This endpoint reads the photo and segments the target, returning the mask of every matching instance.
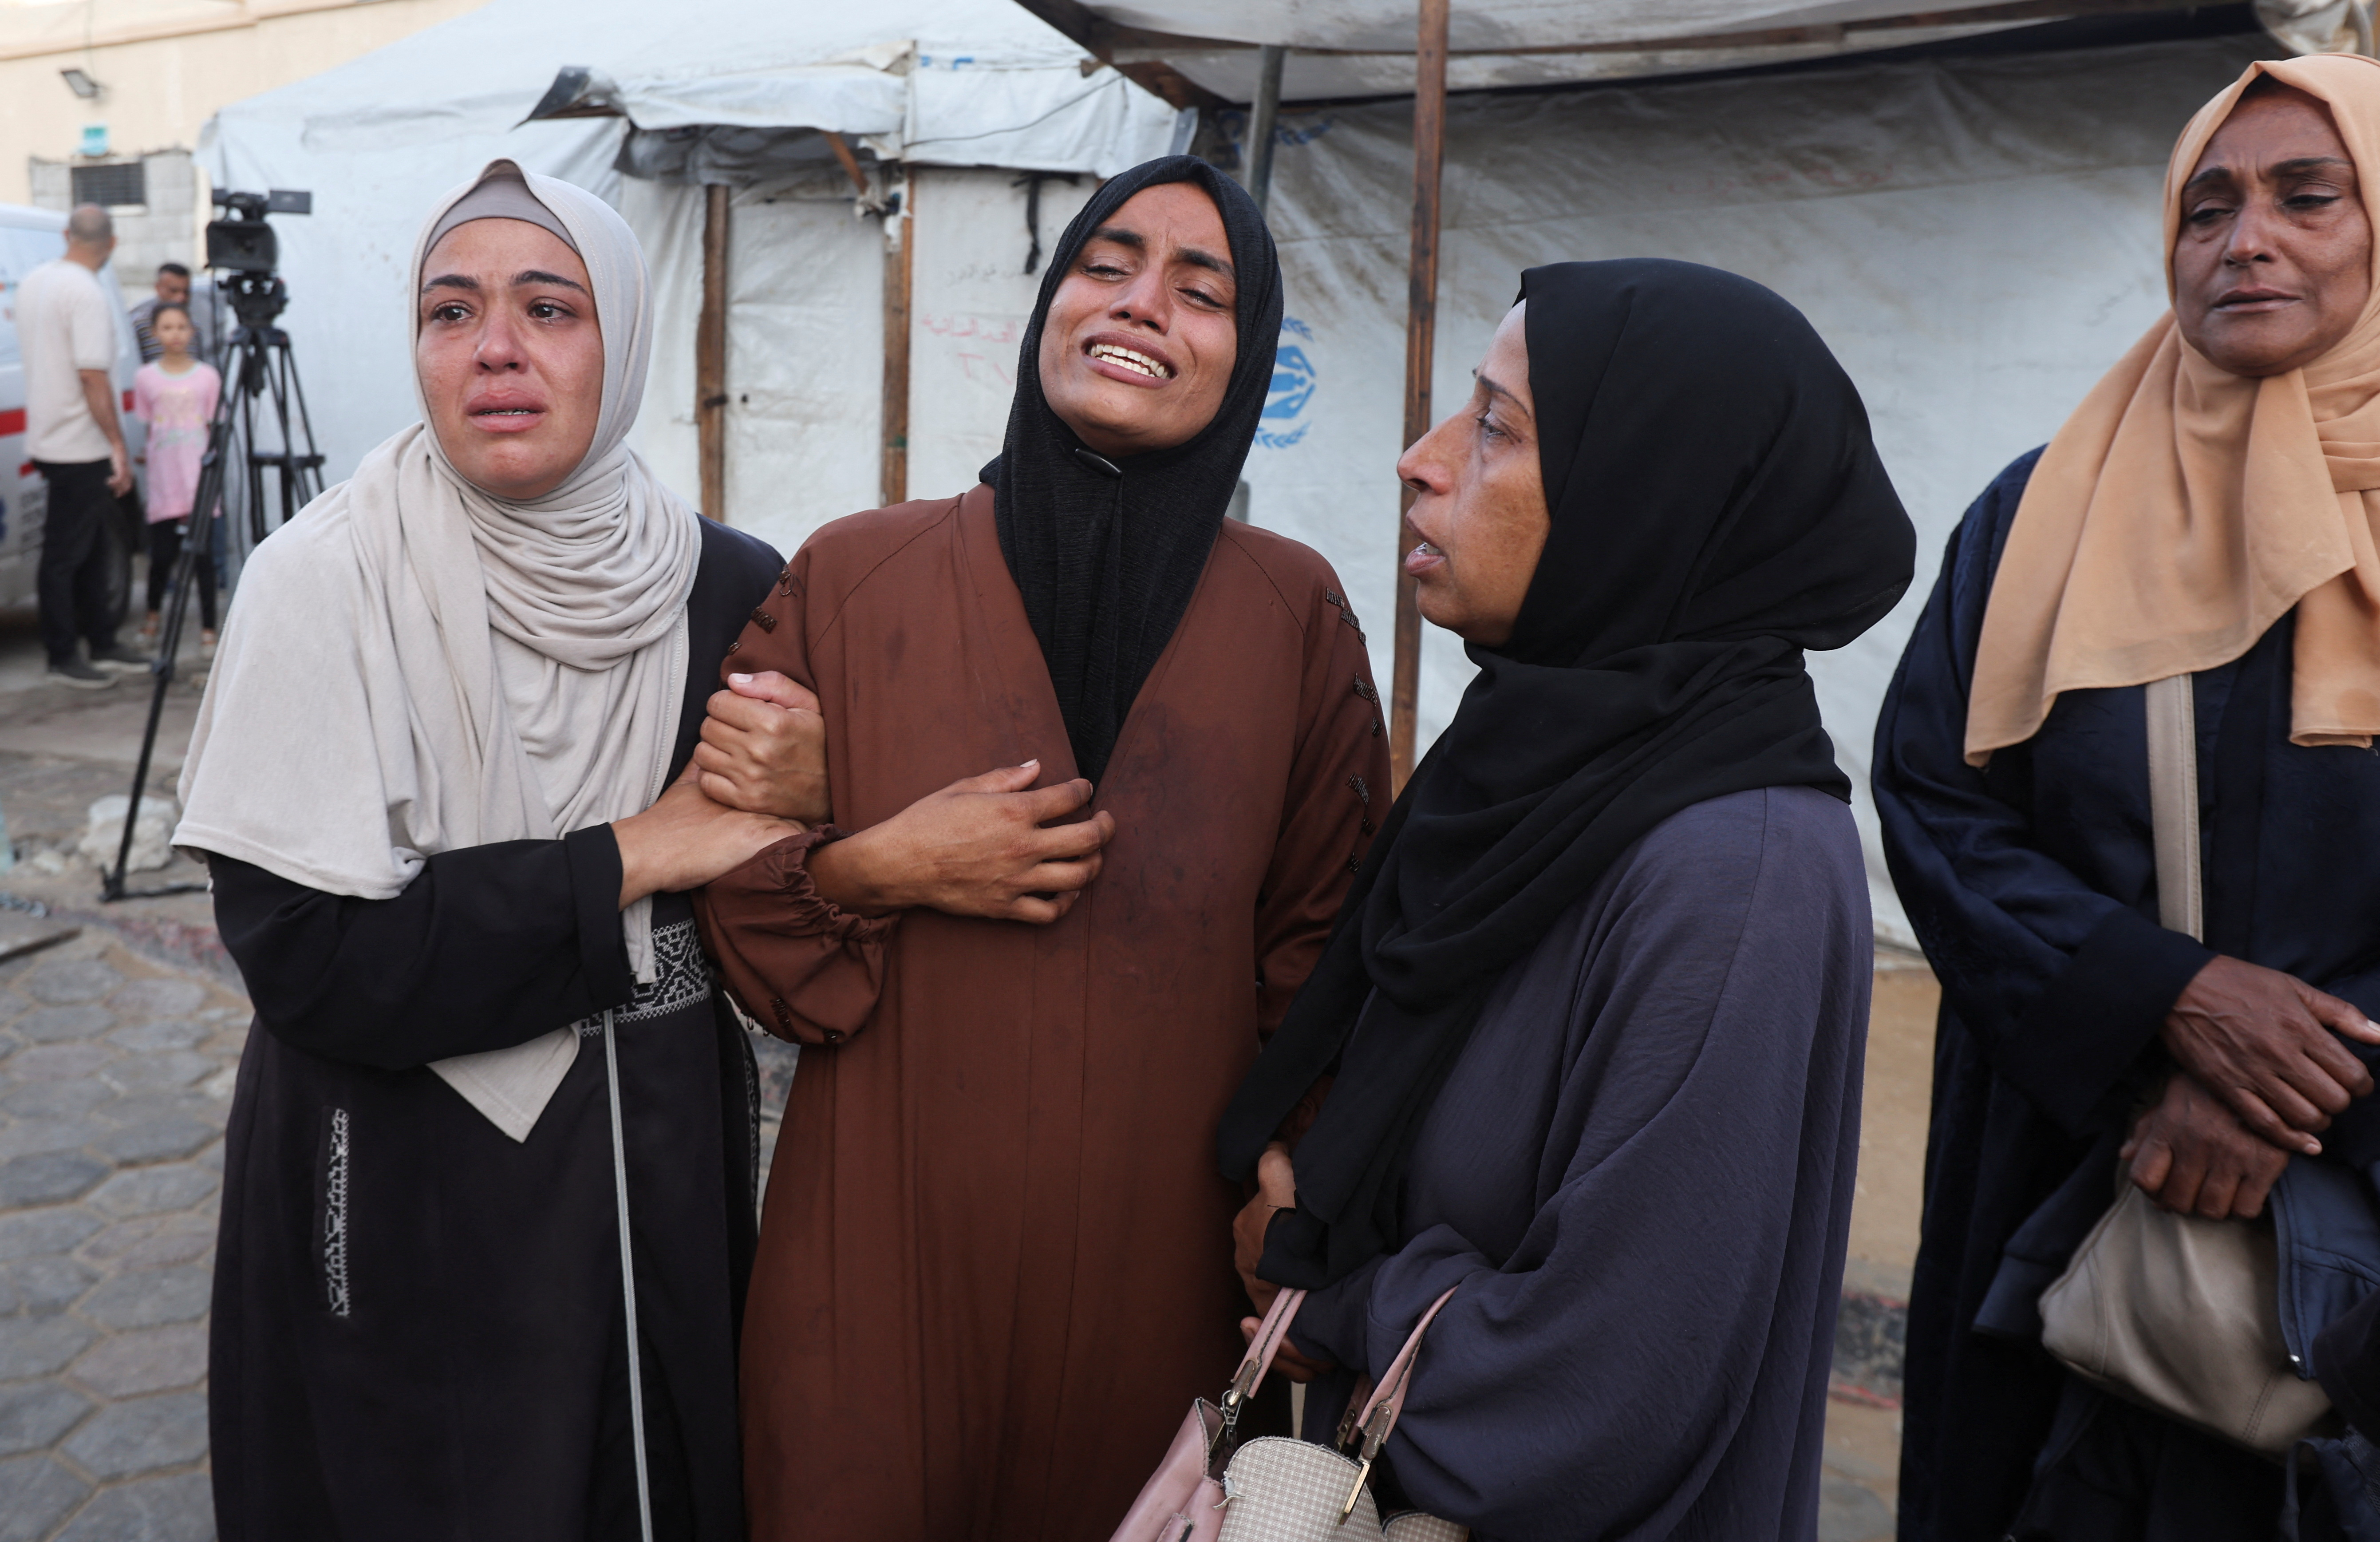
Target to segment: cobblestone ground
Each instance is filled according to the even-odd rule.
[[[0,1542],[205,1542],[214,1536],[206,1466],[205,1330],[225,1114],[249,1015],[242,998],[209,977],[152,964],[103,933],[91,933],[0,967]]]
[[[225,1116],[250,1012],[244,997],[205,970],[162,964],[95,929],[32,956],[0,965],[0,1542],[212,1542],[204,1399],[206,1330]],[[768,1040],[757,1046],[764,1077],[763,1172],[794,1068],[793,1048]]]

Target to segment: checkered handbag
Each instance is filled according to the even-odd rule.
[[[1398,1513],[1383,1524],[1366,1479],[1401,1412],[1424,1333],[1453,1292],[1444,1293],[1421,1318],[1377,1389],[1362,1400],[1341,1427],[1339,1444],[1355,1446],[1355,1455],[1303,1439],[1269,1436],[1240,1445],[1235,1434],[1238,1418],[1269,1368],[1305,1293],[1284,1290],[1267,1314],[1219,1406],[1198,1400],[1168,1452],[1111,1538],[1111,1542],[1359,1542],[1370,1536],[1388,1542],[1466,1542],[1467,1529],[1417,1512]]]

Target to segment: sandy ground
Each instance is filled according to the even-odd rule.
[[[1917,1242],[1938,987],[1921,959],[1880,953],[1868,1038],[1860,1160],[1846,1271],[1846,1289],[1904,1304]],[[1840,1389],[1828,1406],[1821,1542],[1875,1542],[1891,1536],[1901,1417],[1897,1402],[1883,1407]]]

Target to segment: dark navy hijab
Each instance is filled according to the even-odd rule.
[[[1245,1179],[1283,1120],[1322,1075],[1336,1073],[1319,1117],[1296,1147],[1297,1207],[1274,1217],[1261,1274],[1286,1286],[1321,1287],[1394,1245],[1403,1160],[1493,984],[1650,829],[1687,807],[1725,794],[1773,785],[1810,785],[1848,799],[1803,663],[1803,650],[1843,647],[1888,612],[1911,581],[1915,534],[1874,449],[1859,394],[1804,317],[1773,292],[1737,275],[1674,261],[1634,260],[1536,267],[1524,274],[1524,326],[1550,531],[1510,642],[1466,650],[1480,673],[1392,810],[1350,892],[1323,959],[1232,1103],[1218,1135],[1223,1172]]]

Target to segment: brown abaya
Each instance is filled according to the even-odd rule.
[[[1237,1356],[1245,1300],[1231,1267],[1229,1230],[1242,1195],[1214,1173],[1212,1135],[1225,1102],[1317,958],[1349,879],[1388,800],[1386,741],[1358,625],[1326,563],[1299,543],[1240,525],[1223,526],[1184,615],[1126,717],[1093,804],[1117,820],[1102,872],[1066,916],[1048,928],[911,911],[892,923],[862,922],[823,904],[800,868],[804,842],[784,843],[710,887],[700,910],[726,982],[756,1021],[805,1045],[770,1181],[742,1352],[746,1475],[753,1536],[764,1542],[1104,1542],[1196,1395],[1214,1396]],[[1074,760],[1045,663],[997,540],[990,487],[878,511],[832,524],[806,543],[727,661],[731,671],[778,670],[816,690],[826,716],[837,823],[863,829],[960,778],[1038,757],[1044,786],[1074,776]]]

